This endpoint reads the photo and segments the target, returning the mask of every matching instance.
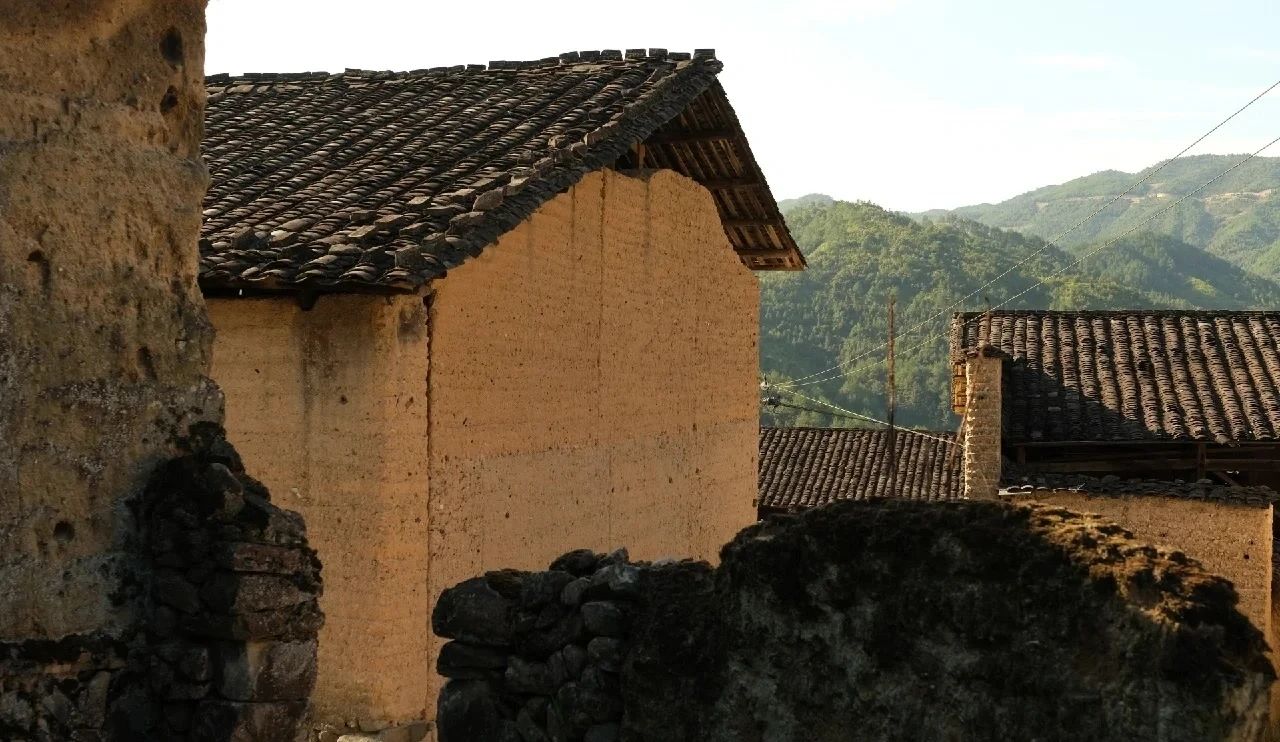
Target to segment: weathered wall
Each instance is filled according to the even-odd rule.
[[[257,471],[281,503],[302,512],[324,567],[325,591],[321,604],[327,620],[320,636],[319,677],[313,698],[318,719],[335,724],[351,720],[375,726],[424,717],[427,700],[428,603],[427,332],[425,310],[419,297],[324,296],[307,312],[290,299],[210,299],[210,314],[217,331],[212,372],[227,396],[227,427],[251,471]]]
[[[218,418],[220,401],[205,375],[210,336],[195,278],[201,197],[208,179],[199,157],[203,94],[203,2],[199,0],[140,0],[63,3],[11,0],[0,5],[0,596],[0,639],[51,638],[101,630],[118,631],[132,620],[128,602],[118,600],[121,575],[128,570],[124,544],[134,525],[123,502],[139,493],[153,465],[173,452],[172,443],[193,419]]]
[[[1133,541],[1120,526],[1051,506],[1012,507],[991,503],[843,502],[744,529],[725,549],[718,569],[704,563],[628,564],[617,555],[602,559],[570,553],[540,573],[492,572],[449,589],[437,606],[433,627],[452,641],[441,655],[441,669],[452,678],[439,699],[440,742],[529,739],[719,742],[992,739],[1172,741],[1257,740],[1265,722],[1267,689],[1273,677],[1261,633],[1238,611],[1232,586],[1184,555]]]
[[[964,494],[967,499],[994,499],[997,495],[1001,474],[1002,452],[1002,378],[1003,360],[999,355],[983,351],[970,354],[966,363],[966,402],[963,423],[964,468]]]
[[[1017,495],[1012,499],[1040,501],[1079,512],[1097,514],[1124,527],[1141,540],[1179,550],[1202,563],[1207,570],[1231,581],[1240,597],[1240,610],[1272,641],[1271,597],[1272,507],[1264,505],[1239,505],[1218,501],[1202,501],[1176,497],[1091,495],[1085,492],[1053,490]]]
[[[433,592],[497,566],[536,568],[571,546],[606,550],[625,543],[641,559],[681,554],[710,559],[731,535],[754,520],[758,416],[758,286],[728,245],[711,194],[690,180],[665,170],[635,178],[607,171],[593,174],[439,283],[431,308],[431,548]]]

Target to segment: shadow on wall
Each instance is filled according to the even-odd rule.
[[[439,670],[452,679],[441,694],[438,716],[441,742],[532,739],[724,742],[962,739],[1117,740],[1255,740],[1263,733],[1272,674],[1262,635],[1237,610],[1234,588],[1184,555],[1136,542],[1119,526],[1057,508],[968,502],[851,501],[767,521],[742,531],[723,551],[719,569],[699,562],[629,563],[623,554],[571,553],[543,573],[496,572],[447,590],[436,609],[434,629],[453,640],[442,652]]]
[[[316,673],[316,634],[323,620],[316,601],[320,593],[319,561],[308,545],[301,516],[273,505],[266,490],[243,470],[239,457],[216,424],[201,423],[178,443],[186,452],[157,468],[142,498],[129,502],[133,515],[142,526],[129,546],[136,568],[113,599],[136,607],[139,619],[129,633],[68,636],[55,641],[0,642],[0,740],[160,740],[202,742],[295,740],[303,726]]]

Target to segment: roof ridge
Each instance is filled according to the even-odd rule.
[[[992,316],[1061,315],[1062,316],[1087,315],[1108,315],[1112,316],[1141,314],[1145,315],[1214,316],[1230,315],[1249,316],[1280,315],[1280,309],[1171,309],[1163,308],[1145,309],[1134,308],[1130,309],[1083,309],[1073,310],[1015,309],[999,309],[989,311]],[[987,315],[986,311],[953,312],[953,318],[973,318]]]
[[[646,49],[570,51],[536,60],[513,61],[507,60],[492,60],[485,64],[464,64],[399,71],[349,68],[338,74],[324,71],[245,73],[236,74],[220,73],[205,75],[205,85],[234,85],[250,83],[274,83],[315,82],[336,79],[352,79],[372,82],[437,77],[485,72],[514,72],[549,71],[584,64],[638,64],[681,63],[722,66],[713,48],[696,49],[692,52],[675,52],[656,47]]]
[[[761,426],[761,431],[809,431],[869,433],[882,433],[887,432],[887,428],[881,427],[837,427],[815,426]],[[937,430],[925,428],[914,428],[898,426],[894,429],[899,433],[906,433],[945,436],[955,436],[955,430]]]

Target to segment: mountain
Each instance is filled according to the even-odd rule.
[[[824,194],[816,193],[811,193],[798,198],[788,199],[783,199],[778,202],[779,209],[784,215],[790,211],[799,208],[807,206],[830,206],[835,201],[832,197]]]
[[[786,220],[809,261],[805,272],[761,274],[761,361],[763,374],[773,382],[800,381],[799,393],[882,419],[885,411],[883,348],[887,333],[887,296],[896,293],[898,336],[896,366],[898,421],[903,425],[950,429],[958,422],[950,412],[947,328],[952,311],[982,309],[989,301],[993,306],[1044,280],[1007,306],[1044,309],[1189,307],[1238,308],[1280,306],[1280,286],[1178,238],[1145,232],[1133,236],[1076,263],[1097,246],[1078,243],[1069,250],[1048,245],[1040,238],[995,228],[950,213],[916,220],[869,203],[834,202],[790,209]],[[765,407],[761,415],[766,424],[853,424],[849,421],[786,407]],[[780,401],[800,407],[817,407],[812,402],[784,393]],[[844,372],[804,378],[841,363],[850,365]]]
[[[1113,204],[1105,206],[1137,180],[1156,171],[1158,164],[1135,174],[1111,170],[1076,179],[1063,184],[1043,187],[1000,203],[965,206],[948,212],[932,211],[922,215],[931,218],[947,212],[995,227],[1010,229],[1052,240],[1105,205],[1102,213],[1060,241],[1065,248],[1103,241],[1123,234],[1242,160],[1245,155],[1203,155],[1176,159]],[[1280,158],[1254,158],[1199,192],[1168,213],[1158,217],[1143,230],[1173,237],[1268,278],[1280,278]]]

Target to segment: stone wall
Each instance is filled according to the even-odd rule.
[[[1003,356],[991,349],[982,349],[969,355],[966,361],[966,400],[962,432],[964,451],[963,475],[964,479],[964,494],[967,499],[995,499],[1000,485],[1002,458],[1002,388]]]
[[[295,740],[302,726],[316,674],[316,635],[323,621],[319,608],[320,566],[300,515],[272,505],[267,489],[245,473],[239,457],[217,426],[197,426],[188,439],[187,454],[162,466],[153,478],[142,507],[144,547],[149,561],[146,627],[146,670],[132,692],[140,710],[147,685],[158,706],[153,714],[138,711],[128,714],[129,739],[202,740]]]
[[[273,505],[265,488],[246,474],[235,451],[215,424],[198,424],[178,444],[185,453],[159,466],[142,496],[127,504],[141,528],[126,543],[133,569],[111,598],[134,608],[138,622],[114,634],[5,643],[0,650],[0,740],[121,740],[156,739],[199,742],[234,740],[294,741],[303,724],[315,675],[316,633],[323,620],[318,608],[319,564],[308,545],[301,517]]]
[[[496,571],[464,582],[444,593],[434,609],[432,627],[438,635],[455,639],[444,645],[436,663],[439,674],[450,679],[439,698],[439,733],[442,740],[554,740],[577,739],[606,742],[618,739],[622,714],[620,675],[625,639],[636,608],[634,601],[640,590],[640,571],[621,550],[604,557],[582,549],[557,558],[546,572]]]
[[[764,522],[743,531],[723,550],[720,567],[694,562],[626,565],[621,559],[566,555],[548,573],[495,572],[450,589],[438,604],[435,629],[453,640],[442,653],[441,670],[453,677],[439,698],[440,742],[547,740],[714,742],[939,739],[1136,740],[1257,740],[1263,732],[1272,673],[1262,635],[1237,609],[1233,588],[1184,555],[1137,542],[1119,526],[1048,505],[1009,507],[996,503],[919,503],[883,501],[842,503]],[[586,605],[602,597],[613,608],[609,652],[593,652]],[[597,673],[585,669],[606,656]]]

